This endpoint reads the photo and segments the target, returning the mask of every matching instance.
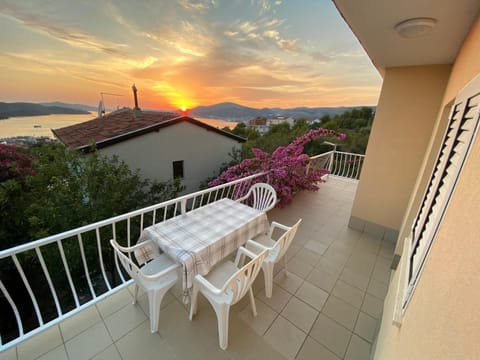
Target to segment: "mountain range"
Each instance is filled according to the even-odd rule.
[[[229,102],[225,102],[209,106],[199,106],[194,108],[189,111],[189,114],[194,117],[213,118],[231,121],[246,121],[259,116],[267,117],[280,116],[284,116],[291,117],[295,119],[302,118],[320,118],[325,115],[333,116],[353,109],[357,107],[317,107],[313,108],[305,107],[300,107],[284,109],[280,108],[264,108],[260,109],[248,107]]]
[[[353,109],[356,107],[300,107],[284,109],[280,108],[263,108],[261,109],[249,107],[230,102],[225,102],[208,106],[199,106],[189,110],[189,115],[193,117],[197,117],[226,120],[231,121],[245,122],[259,116],[265,117],[282,116],[291,117],[295,119],[302,118],[310,118],[308,119],[320,118],[325,115],[333,116]],[[58,102],[32,103],[27,103],[23,102],[15,103],[4,103],[0,102],[0,119],[5,118],[19,116],[30,116],[56,114],[86,114],[89,112],[97,111],[97,107],[83,104],[72,104],[56,101]]]
[[[0,102],[0,119],[4,119],[12,117],[33,116],[45,115],[58,114],[87,114],[90,112],[85,110],[78,108],[67,107],[55,105],[45,105],[33,103],[27,103],[23,102],[11,103]]]

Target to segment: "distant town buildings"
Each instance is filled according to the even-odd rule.
[[[284,123],[288,123],[291,128],[294,125],[296,120],[289,116],[283,116],[277,115],[269,118],[261,116],[258,116],[248,121],[247,124],[248,127],[256,130],[262,135],[266,134],[270,129],[271,126],[280,124]],[[313,119],[306,119],[308,124],[320,124],[321,120],[317,118]]]

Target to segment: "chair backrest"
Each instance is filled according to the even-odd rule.
[[[140,279],[142,275],[140,268],[123,252],[122,253],[121,247],[116,241],[112,239],[110,243],[114,250],[116,257],[120,262],[124,268],[131,278],[135,281],[140,281]]]
[[[266,249],[257,255],[230,277],[222,288],[222,292],[229,295],[231,305],[236,303],[243,298],[243,297],[252,285],[262,267],[262,263],[268,254],[268,250]]]
[[[276,242],[275,246],[270,250],[270,254],[268,258],[268,261],[276,262],[282,258],[289,247],[293,239],[302,220],[300,218],[297,222],[284,233],[281,236]]]
[[[267,211],[273,208],[277,201],[277,197],[275,189],[271,185],[264,183],[257,183],[252,186],[250,190],[253,202],[252,207],[259,210],[263,211]]]

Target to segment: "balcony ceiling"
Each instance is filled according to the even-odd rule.
[[[334,0],[338,9],[350,27],[361,43],[374,64],[380,72],[389,67],[434,64],[448,64],[453,63],[463,41],[480,10],[480,1],[475,0],[353,0]],[[435,18],[437,22],[431,32],[421,38],[404,38],[397,33],[394,28],[396,24],[407,19],[420,17]]]

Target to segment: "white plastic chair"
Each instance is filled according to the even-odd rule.
[[[268,211],[276,205],[277,201],[277,195],[275,189],[270,185],[266,183],[257,183],[252,185],[246,195],[237,200],[243,202],[251,198],[252,203],[251,206],[256,209],[263,211]]]
[[[198,292],[200,291],[211,304],[217,316],[219,340],[219,344],[221,349],[225,350],[228,345],[228,330],[230,306],[238,302],[249,291],[250,299],[253,315],[256,316],[257,314],[253,293],[251,286],[259,272],[263,261],[268,254],[268,250],[261,251],[258,255],[253,253],[243,247],[240,247],[236,256],[235,262],[225,261],[213,269],[208,275],[204,276],[197,274],[194,279],[189,319],[192,320],[197,311]],[[252,259],[243,266],[239,268],[243,262],[244,255]]]
[[[115,261],[119,260],[126,271],[135,282],[134,300],[133,305],[137,300],[139,286],[147,292],[149,304],[150,328],[152,333],[157,332],[159,327],[160,306],[163,298],[167,291],[174,285],[178,278],[177,270],[180,265],[176,263],[165,254],[160,254],[152,260],[139,267],[131,260],[132,254],[139,251],[143,247],[148,246],[152,247],[154,244],[150,241],[143,242],[131,247],[121,247],[113,238],[110,242],[116,254]]]
[[[247,249],[255,253],[259,253],[267,249],[269,250],[269,254],[265,259],[262,265],[262,268],[264,272],[265,284],[265,293],[267,298],[271,298],[273,289],[273,272],[275,263],[279,262],[283,256],[284,260],[284,265],[285,275],[288,276],[287,269],[287,257],[286,253],[291,243],[302,220],[300,218],[293,226],[289,227],[276,222],[272,222],[268,235],[260,236],[254,240],[248,240],[246,244]],[[277,240],[271,239],[276,228],[284,231]]]

